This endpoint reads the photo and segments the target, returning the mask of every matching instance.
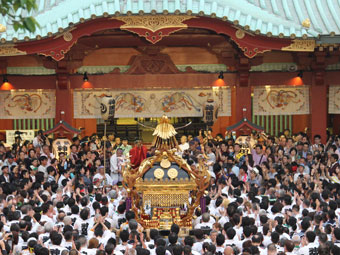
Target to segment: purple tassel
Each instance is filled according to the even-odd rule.
[[[203,195],[200,199],[200,205],[202,214],[206,212],[206,199]]]
[[[131,198],[129,196],[126,200],[126,211],[129,211],[130,210],[132,206],[131,202]]]

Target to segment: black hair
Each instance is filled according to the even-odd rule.
[[[166,250],[164,246],[157,246],[156,251],[156,255],[165,255],[166,254]]]
[[[151,229],[150,232],[150,238],[155,241],[156,239],[159,235],[159,231],[156,229]]]
[[[196,238],[196,239],[200,240],[203,239],[204,235],[204,233],[202,229],[196,229],[194,230],[194,234]]]
[[[224,235],[220,233],[221,234],[218,234],[216,238],[216,242],[217,246],[222,246],[224,244],[225,240],[225,236]]]
[[[249,238],[251,236],[252,232],[251,228],[249,226],[245,226],[244,228],[243,226],[243,233],[246,238]]]
[[[172,232],[172,234],[171,232],[168,238],[170,244],[175,245],[176,244],[178,239],[178,235],[176,233]]]
[[[108,213],[108,207],[104,206],[100,208],[100,213],[103,217],[104,216]]]
[[[64,233],[64,237],[66,241],[70,241],[71,240],[73,236],[71,231],[68,231]]]
[[[337,240],[340,240],[340,228],[334,228],[333,232],[334,236]]]
[[[193,237],[189,236],[186,236],[184,239],[184,244],[189,246],[192,247],[194,243],[194,241]]]
[[[135,213],[133,211],[129,210],[130,211],[126,211],[125,216],[126,220],[128,221],[132,219],[135,219]]]
[[[94,231],[94,235],[97,237],[102,237],[104,233],[103,228],[101,225],[98,225],[95,229]]]
[[[179,226],[177,224],[173,223],[171,226],[170,232],[175,233],[178,235],[180,230]]]
[[[183,247],[180,245],[175,245],[172,249],[172,251],[173,255],[182,255],[183,251]]]
[[[310,231],[306,232],[306,237],[309,243],[313,243],[316,237],[316,235],[314,231]]]
[[[122,241],[123,242],[127,242],[129,239],[129,232],[126,230],[124,230],[120,232],[119,236]]]
[[[113,254],[114,248],[115,250],[115,245],[111,243],[107,243],[106,247],[105,245],[105,250],[106,254]]]
[[[156,245],[157,247],[162,246],[166,246],[166,241],[162,238],[161,237],[156,240]]]
[[[79,207],[77,205],[73,205],[71,208],[71,213],[74,214],[78,214],[79,212]]]
[[[80,214],[80,218],[83,220],[89,219],[88,218],[89,214],[89,210],[86,208],[85,208],[81,210]]]
[[[277,244],[279,241],[280,236],[278,232],[274,231],[273,233],[272,231],[271,237],[271,241],[275,244]]]
[[[233,240],[234,236],[235,238],[236,233],[235,229],[231,227],[227,229],[226,234],[229,240]]]
[[[62,235],[54,231],[52,231],[50,235],[50,238],[53,245],[60,245],[62,241]]]

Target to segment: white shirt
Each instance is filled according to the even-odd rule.
[[[10,183],[10,177],[9,173],[6,177],[6,175],[3,175],[4,178],[7,183]]]
[[[186,141],[186,143],[182,144],[179,145],[179,147],[182,152],[189,149],[189,145]]]
[[[212,153],[207,154],[208,160],[207,159],[207,163],[209,166],[209,171],[213,177],[215,175],[213,170],[213,166],[216,162],[216,156],[215,154],[211,152]]]
[[[50,247],[49,245],[50,254],[61,254],[64,250],[69,251],[65,248],[60,246],[55,245],[51,245]]]
[[[192,255],[199,255],[202,254],[196,251],[193,250],[191,251]]]
[[[115,249],[114,252],[116,255],[116,252],[123,252],[125,253],[127,247],[130,248],[133,246],[129,244],[124,245],[122,244],[118,244]]]
[[[97,251],[98,250],[94,248],[90,249],[85,248],[84,250],[83,247],[80,251],[80,254],[85,255],[95,255]]]
[[[218,223],[222,225],[220,226],[224,226],[225,223],[229,222],[229,217],[227,216],[223,216],[219,219]]]
[[[236,234],[233,240],[229,240],[229,239],[225,241],[224,245],[225,247],[227,246],[231,246],[235,245],[240,251],[242,251],[242,247],[243,241],[237,240],[239,239],[237,235]]]
[[[43,243],[47,242],[50,238],[50,233],[42,233],[44,234],[40,234],[39,237],[39,241],[43,242]]]
[[[72,242],[67,242],[65,241],[63,246],[67,249],[70,250],[72,249]]]
[[[125,218],[125,214],[114,214],[113,216],[112,214],[112,219],[114,223],[114,227],[117,229],[119,229],[118,223],[119,225],[119,220]]]
[[[77,219],[74,225],[74,228],[79,230],[79,233],[80,231],[81,235],[83,235],[87,236],[88,233],[91,227],[91,223],[89,219],[85,220],[83,220],[80,218],[78,219]]]
[[[100,237],[95,237],[94,233],[95,232],[91,230],[89,233],[88,238],[89,239],[94,238],[98,239],[99,243],[104,245],[105,246],[107,245],[107,241],[111,238],[116,238],[115,234],[109,230],[105,230],[102,236]]]
[[[209,229],[207,228],[212,229],[212,227],[213,223],[208,222],[206,223],[202,222],[204,223],[200,223],[195,226],[195,229]]]
[[[44,175],[45,180],[48,176],[47,169],[47,164],[46,166],[40,165],[38,168],[38,172],[43,172],[44,174]]]
[[[45,215],[42,215],[41,218],[40,222],[52,222],[50,223],[54,224],[53,219]]]
[[[79,215],[77,214],[73,214],[70,216],[72,221],[72,222],[73,227],[76,221],[81,219]]]
[[[99,179],[99,181],[100,185],[98,186],[111,185],[112,185],[113,181],[111,177],[107,174],[105,174],[106,180],[104,180],[104,176],[103,176],[99,173],[97,173],[93,178],[93,180],[98,179]]]
[[[216,253],[221,252],[219,253],[224,254],[224,249],[226,248],[222,247],[216,247]]]
[[[63,187],[62,182],[65,178],[66,179],[67,178],[63,175],[61,175],[58,181],[58,185],[59,187]]]
[[[40,142],[38,138],[38,136],[37,136],[35,137],[34,137],[33,141],[33,145],[36,149],[36,147],[40,147],[41,148],[43,144],[41,143]]]
[[[196,251],[197,252],[201,253],[202,249],[203,241],[199,242],[195,242],[193,245],[192,250]]]
[[[194,220],[193,225],[195,226],[201,223],[202,215],[198,217]],[[210,218],[209,223],[214,224],[216,220],[215,219],[214,217],[210,216]],[[210,208],[209,209],[210,211]]]
[[[309,243],[309,244],[299,249],[299,250],[298,254],[301,255],[311,255],[318,254],[318,247],[319,245],[315,243]]]
[[[8,159],[6,159],[3,164],[3,166],[8,166],[8,167],[10,171],[12,166],[17,166],[17,164],[14,160],[11,164],[8,162]]]
[[[121,170],[121,166],[120,162],[119,157],[118,158],[116,153],[112,155],[110,159],[110,169],[111,173],[118,174],[118,170]]]

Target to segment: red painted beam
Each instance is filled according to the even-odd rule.
[[[219,34],[223,34],[228,36],[237,44],[239,48],[243,50],[245,56],[252,58],[257,54],[272,50],[280,50],[284,47],[288,46],[293,42],[290,39],[272,38],[260,35],[255,35],[248,33],[240,34],[236,34],[239,29],[228,22],[217,19],[210,18],[206,17],[200,17],[184,21],[183,23],[187,24],[191,28],[201,28],[211,30]]]
[[[98,18],[100,19],[91,20],[67,29],[64,33],[48,38],[27,42],[23,42],[16,44],[16,48],[29,54],[39,54],[49,56],[58,61],[64,58],[65,55],[78,40],[80,37],[89,36],[97,32],[111,29],[120,28],[124,23],[124,22],[111,18]],[[238,29],[228,22],[217,19],[202,17],[193,17],[193,18],[182,22],[187,24],[189,28],[207,29],[215,32],[219,34],[223,34],[229,36],[243,51],[246,56],[252,58],[257,54],[272,50],[279,50],[283,47],[290,45],[292,41],[288,39],[271,38],[259,35],[255,35],[238,31]],[[163,31],[168,34],[172,28],[167,28]]]
[[[65,55],[77,41],[80,37],[89,36],[96,32],[105,30],[110,29],[119,28],[124,22],[109,18],[99,18],[101,19],[92,20],[75,26],[65,31],[71,33],[71,37],[68,33],[68,38],[65,34],[60,34],[52,37],[40,40],[29,42],[25,42],[17,44],[16,48],[29,54],[39,54],[49,56],[58,61],[64,58]]]

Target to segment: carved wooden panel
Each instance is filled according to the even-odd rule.
[[[133,56],[130,61],[130,66],[131,66],[127,72],[125,73],[130,74],[171,74],[180,73],[180,72],[175,65],[168,54],[157,53],[156,55],[149,55],[145,54]]]

